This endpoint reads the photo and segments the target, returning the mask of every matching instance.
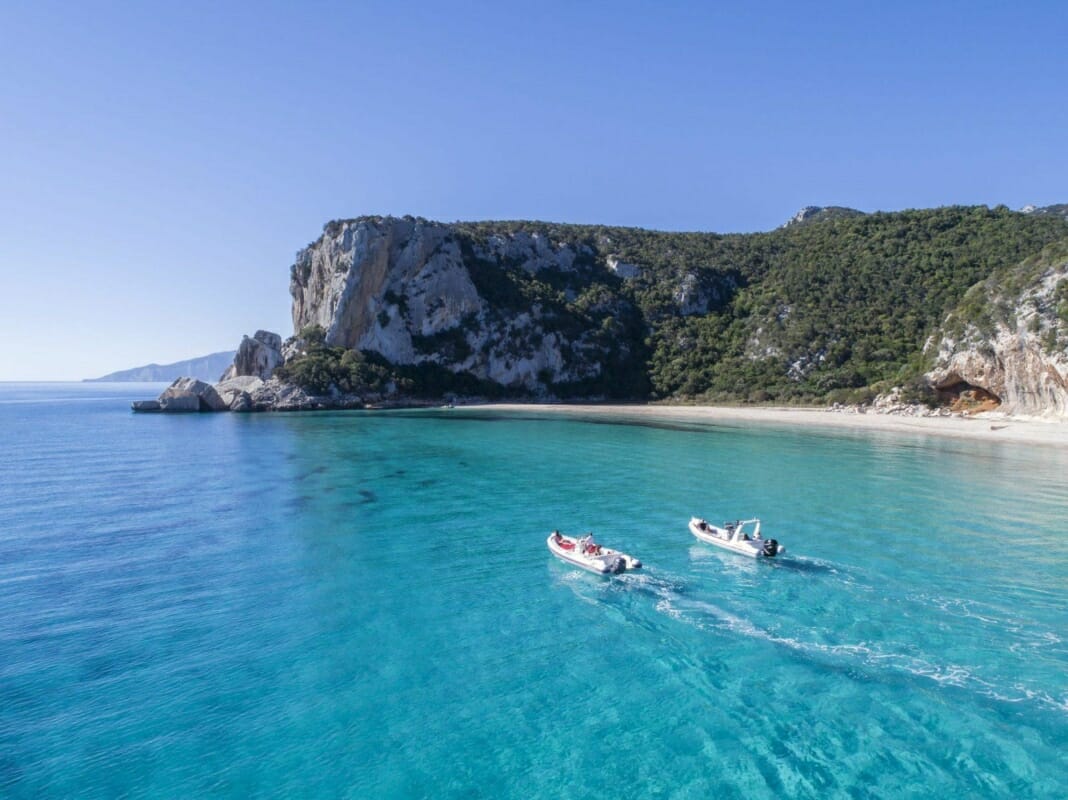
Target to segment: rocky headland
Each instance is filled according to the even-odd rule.
[[[216,384],[180,378],[155,400],[135,403],[135,411],[259,411],[434,404],[456,397],[529,401],[594,400],[815,405],[916,415],[986,411],[1064,417],[1068,412],[1068,222],[1058,208],[1021,212],[979,207],[869,215],[843,208],[805,208],[784,227],[764,235],[673,234],[633,229],[520,222],[442,223],[410,217],[365,217],[328,223],[320,237],[298,253],[290,272],[294,336],[259,331],[241,342],[232,363]]]

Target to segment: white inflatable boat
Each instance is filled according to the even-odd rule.
[[[555,530],[547,539],[548,549],[560,560],[598,574],[619,574],[627,571],[641,568],[642,564],[637,558],[613,549],[604,547],[596,543],[591,533],[580,538],[562,535]]]
[[[774,539],[766,539],[761,536],[759,519],[739,520],[725,524],[721,527],[710,524],[706,520],[695,517],[689,523],[690,532],[701,541],[738,553],[756,558],[766,557],[770,558],[785,552],[785,548]],[[749,525],[755,525],[751,534],[745,527]]]

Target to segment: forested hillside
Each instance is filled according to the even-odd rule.
[[[982,206],[867,214],[844,209],[806,209],[801,222],[758,234],[669,233],[630,228],[526,222],[433,223],[413,218],[370,217],[327,223],[322,238],[300,253],[292,272],[292,290],[306,319],[340,320],[349,291],[329,295],[337,270],[349,270],[350,280],[360,280],[377,242],[390,241],[389,268],[378,290],[374,316],[353,309],[362,321],[359,332],[332,321],[327,344],[359,340],[370,359],[394,363],[404,386],[424,386],[426,394],[491,388],[499,395],[763,402],[858,401],[892,385],[916,384],[926,367],[923,346],[976,282],[1011,274],[1011,268],[1055,242],[1068,239],[1068,221],[1059,213],[1026,213]],[[434,303],[453,303],[448,295],[433,301],[418,282],[444,268],[455,286],[469,285],[460,309],[445,323]],[[417,285],[400,277],[395,264],[406,264]],[[423,248],[426,270],[414,259],[415,248]],[[289,374],[300,374],[299,365],[289,364]]]
[[[1068,222],[1056,215],[1032,215],[982,206],[883,213],[818,221],[759,234],[662,233],[638,229],[517,222],[460,225],[461,233],[478,238],[520,231],[539,233],[552,240],[585,243],[599,260],[614,258],[640,268],[636,277],[623,281],[603,271],[600,279],[575,287],[583,292],[616,293],[633,300],[642,313],[650,396],[668,397],[756,401],[817,401],[863,397],[865,388],[888,381],[903,383],[921,374],[923,344],[972,285],[1040,251],[1047,244],[1068,237]],[[516,269],[509,279],[532,287],[545,281],[544,272],[530,275]]]

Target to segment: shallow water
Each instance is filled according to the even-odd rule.
[[[1068,797],[1068,534],[1068,456],[1059,450],[887,434],[833,434],[740,425],[619,424],[470,410],[284,415],[132,415],[127,401],[156,394],[142,385],[0,385],[0,795],[7,797],[720,797]],[[789,550],[780,560],[757,562],[698,543],[685,528],[693,513],[717,521],[755,515]],[[604,579],[569,567],[550,557],[544,539],[552,528],[583,533],[643,558],[645,571]]]

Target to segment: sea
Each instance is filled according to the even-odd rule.
[[[1064,449],[878,432],[838,432],[742,423],[697,423],[472,408],[283,414],[132,414],[129,401],[156,396],[160,387],[142,384],[7,384],[0,384],[0,798],[1068,798],[1068,453]],[[686,529],[694,514],[715,522],[760,516],[764,532],[788,548],[779,558],[756,561],[699,543]],[[615,577],[594,576],[552,558],[545,541],[553,529],[582,534],[641,558],[644,570]]]

